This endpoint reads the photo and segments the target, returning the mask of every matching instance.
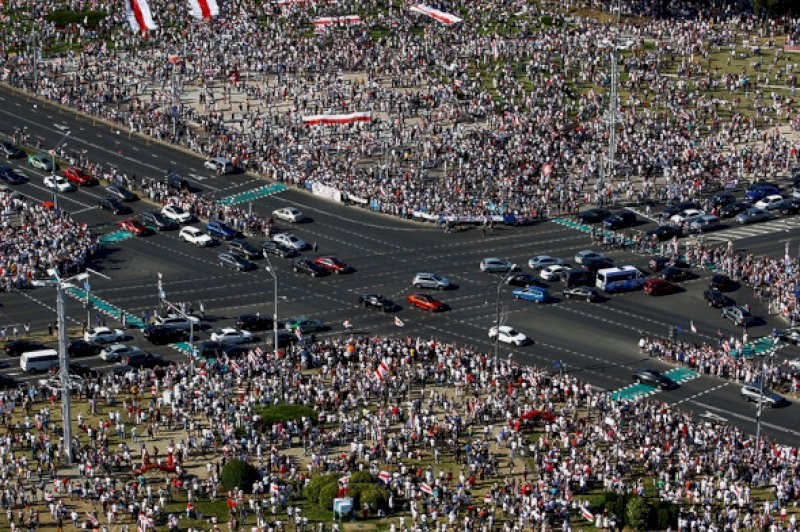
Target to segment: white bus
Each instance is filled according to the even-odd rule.
[[[598,270],[596,276],[596,287],[608,293],[635,290],[641,287],[645,280],[644,274],[637,268],[631,265],[620,266],[622,267],[607,268]]]
[[[54,349],[45,349],[23,353],[20,360],[20,366],[23,371],[28,372],[43,372],[48,371],[59,366],[59,357],[58,352]]]

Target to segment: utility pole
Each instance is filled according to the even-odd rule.
[[[69,375],[69,355],[67,347],[67,338],[63,285],[56,274],[57,290],[57,322],[59,335],[58,340],[61,380],[62,409],[63,443],[65,451],[65,461],[68,466],[72,465],[73,461],[71,431],[71,389]]]

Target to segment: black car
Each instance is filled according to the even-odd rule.
[[[655,256],[649,262],[649,266],[652,271],[657,272],[662,270],[667,267],[672,267],[684,269],[691,269],[690,265],[681,259],[664,256]]]
[[[105,188],[106,196],[117,199],[121,201],[126,202],[134,201],[138,197],[130,191],[119,185],[111,185]]]
[[[772,208],[777,209],[781,214],[786,215],[792,215],[797,214],[800,210],[800,198],[788,198],[783,200]]]
[[[166,361],[162,356],[155,354],[145,352],[141,352],[127,356],[125,364],[134,368],[147,368],[151,369],[157,366],[164,366],[170,364],[170,362]]]
[[[269,255],[275,255],[284,258],[289,258],[297,256],[298,252],[295,250],[284,246],[272,240],[265,240],[259,244],[263,252],[264,256]]]
[[[647,237],[651,239],[654,237],[660,241],[664,241],[680,235],[680,229],[676,227],[667,225],[660,225],[653,229],[649,230],[645,233]]]
[[[5,353],[9,356],[21,356],[22,353],[46,349],[48,347],[41,342],[37,341],[22,339],[18,339],[7,343],[4,347]]]
[[[612,214],[603,220],[603,226],[609,229],[613,230],[625,228],[634,226],[638,222],[635,213],[628,211],[621,211]]]
[[[167,174],[166,179],[166,183],[168,187],[173,188],[179,190],[190,190],[189,182],[178,174],[172,171]]]
[[[715,288],[709,288],[703,292],[703,296],[706,301],[710,307],[720,308],[728,306],[735,304],[731,299],[724,295],[719,289]]]
[[[379,294],[363,294],[359,296],[359,305],[363,305],[365,307],[371,307],[386,312],[396,309],[396,304],[392,301]]]
[[[741,201],[729,204],[723,207],[720,211],[720,218],[733,218],[739,214],[752,207],[752,203]]]
[[[690,209],[700,209],[699,205],[693,201],[681,201],[683,202],[674,203],[669,205],[663,210],[662,214],[666,219],[685,210]]]
[[[747,308],[743,306],[730,305],[722,308],[721,316],[732,321],[735,325],[740,326],[747,327],[755,323],[755,319]]]
[[[232,252],[223,252],[218,255],[219,264],[222,266],[240,271],[248,271],[253,269],[257,266],[242,256]]]
[[[325,270],[317,265],[313,261],[302,258],[297,258],[292,261],[292,270],[296,273],[303,273],[315,277],[322,276],[326,274]]]
[[[693,275],[690,270],[686,269],[670,266],[665,268],[660,271],[658,277],[665,280],[675,282],[679,282],[689,280],[693,278]]]
[[[225,355],[230,358],[236,358],[246,356],[253,348],[248,346],[242,345],[227,345],[224,349]]]
[[[613,260],[605,257],[585,257],[582,262],[581,267],[586,271],[594,273],[601,269],[609,268],[614,267]],[[562,270],[562,274],[564,273]]]
[[[216,358],[222,355],[226,347],[225,345],[219,342],[211,341],[204,341],[200,346],[196,348],[198,356],[202,358]]]
[[[99,372],[82,363],[72,363],[72,361],[69,365],[69,375],[77,375],[86,379],[91,378],[95,378],[99,376]]]
[[[633,376],[634,380],[639,383],[647,384],[666,390],[672,389],[677,387],[677,383],[659,371],[654,369],[644,369],[636,372]]]
[[[594,288],[586,286],[574,286],[576,287],[566,288],[563,292],[564,299],[583,299],[589,302],[594,302],[599,300],[599,292]]]
[[[268,330],[273,327],[273,320],[271,317],[263,316],[259,314],[246,314],[238,316],[236,323],[236,328],[251,332]]]
[[[2,140],[0,143],[0,151],[7,159],[16,158],[20,158],[25,156],[25,152],[17,147],[10,141]]]
[[[71,341],[67,349],[68,353],[70,357],[82,357],[98,355],[102,348],[100,345],[80,339],[76,339]]]
[[[99,201],[98,204],[101,209],[109,211],[116,215],[123,215],[133,213],[132,209],[128,206],[122,203],[118,200],[114,198],[104,198]]]
[[[723,207],[735,203],[737,200],[736,196],[730,192],[722,192],[711,196],[710,201],[711,205],[715,207]]]
[[[143,336],[150,342],[157,345],[163,345],[183,341],[188,338],[188,331],[173,327],[158,325],[148,325],[142,332]]]
[[[600,222],[609,217],[610,211],[600,208],[594,208],[581,212],[577,215],[577,219],[582,223],[596,223]]]
[[[506,278],[506,284],[512,286],[519,286],[523,287],[533,285],[542,285],[540,278],[531,274],[525,273],[516,273],[518,274],[511,275]]]
[[[0,166],[0,180],[4,181],[12,185],[16,185],[24,183],[26,181],[24,177],[19,174],[17,174],[13,168],[9,166]]]
[[[156,230],[156,231],[173,230],[177,229],[180,225],[175,221],[167,218],[159,212],[155,211],[146,211],[141,214],[141,220],[143,224]]]
[[[295,333],[285,330],[278,330],[278,348],[283,348],[295,344],[310,344],[314,342],[315,338],[313,334],[304,334],[302,340],[298,338]],[[274,334],[265,334],[264,338],[266,345],[271,347],[274,346],[275,340]]]
[[[722,274],[716,274],[711,277],[709,284],[709,288],[716,288],[722,291],[732,290],[736,287],[736,283],[726,275]]]
[[[20,381],[19,381],[13,377],[8,375],[0,374],[0,389],[16,389],[20,387]]]
[[[243,239],[234,239],[227,242],[229,250],[238,254],[248,259],[255,259],[263,257],[263,252],[245,240]]]

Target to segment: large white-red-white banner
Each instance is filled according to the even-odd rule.
[[[334,4],[338,3],[338,0],[277,0],[277,5],[282,6],[290,6],[295,5],[302,6],[316,4]]]
[[[317,125],[348,124],[358,122],[371,122],[371,112],[355,112],[357,113],[324,115],[310,115],[302,117],[302,121],[308,126]]]
[[[322,17],[311,20],[311,23],[318,27],[325,27],[331,25],[335,25],[358,24],[362,22],[361,17],[356,15],[350,15],[348,16],[326,17]]]
[[[142,32],[158,28],[153,20],[150,8],[146,0],[126,0],[126,17],[132,30]]]
[[[212,18],[219,15],[219,8],[216,0],[188,0],[190,15],[199,20]]]
[[[464,20],[454,15],[444,12],[424,4],[417,4],[410,7],[410,10],[424,14],[438,21],[448,25],[455,24]]]

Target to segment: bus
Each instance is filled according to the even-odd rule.
[[[644,274],[637,268],[631,265],[620,266],[622,267],[607,268],[598,270],[596,274],[596,287],[608,293],[637,290],[642,286],[645,280]]]
[[[20,366],[23,371],[28,372],[43,372],[48,371],[59,366],[60,361],[58,352],[54,349],[45,349],[23,353],[20,360]]]

